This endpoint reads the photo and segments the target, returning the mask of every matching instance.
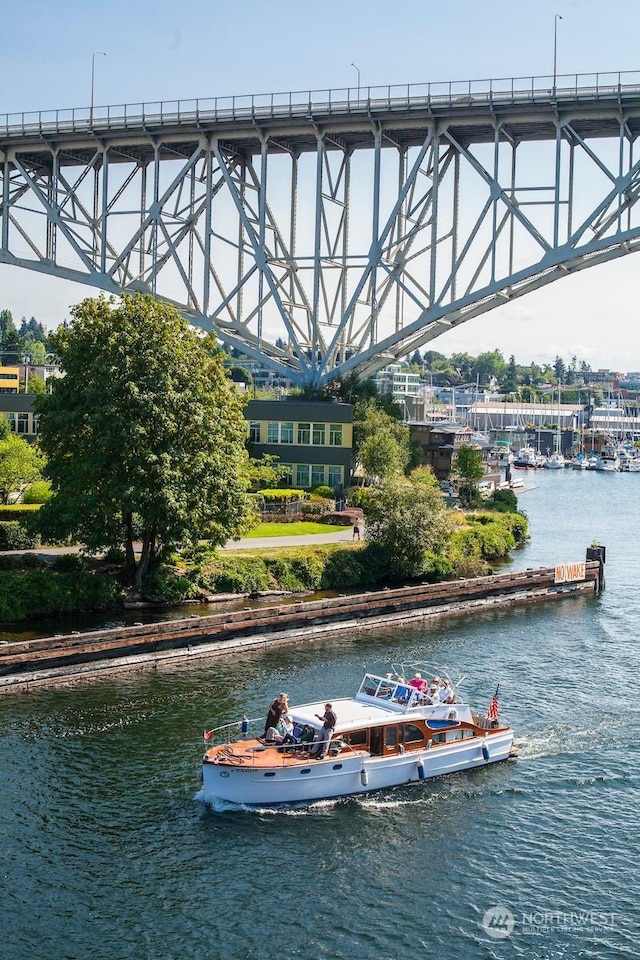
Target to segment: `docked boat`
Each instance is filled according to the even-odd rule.
[[[520,448],[514,459],[514,466],[522,468],[536,468],[538,465],[538,452],[533,446],[526,446],[521,448]]]
[[[545,465],[547,469],[561,469],[565,467],[566,463],[565,459],[562,453],[558,450],[550,455],[546,460]]]
[[[499,720],[497,690],[484,717],[462,702],[448,680],[436,689],[418,675],[407,681],[404,669],[382,676],[367,672],[355,696],[330,701],[337,720],[324,758],[309,756],[321,741],[315,740],[321,731],[325,700],[289,708],[289,715],[293,723],[294,738],[282,743],[268,742],[262,737],[251,736],[251,728],[259,722],[247,720],[205,732],[205,751],[202,763],[203,799],[208,802],[227,801],[243,805],[260,806],[308,802],[352,796],[477,768],[508,759],[513,753],[513,730]]]
[[[620,461],[617,449],[615,445],[611,443],[603,446],[596,461],[594,469],[599,471],[612,472],[618,472],[620,469]]]

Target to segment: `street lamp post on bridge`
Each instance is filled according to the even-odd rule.
[[[554,14],[554,39],[553,62],[553,93],[556,94],[557,78],[557,28],[558,20],[563,18],[560,14]]]
[[[359,67],[354,63],[350,64],[356,70],[357,74],[357,97],[358,101],[360,100],[361,80],[361,76]]]
[[[90,125],[93,126],[94,100],[95,72],[95,57],[98,55],[107,56],[106,52],[94,51],[92,54],[91,83],[90,108]]]

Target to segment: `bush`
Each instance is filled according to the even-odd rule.
[[[195,598],[199,596],[199,591],[197,587],[189,577],[179,573],[169,567],[160,567],[145,579],[143,586],[144,594],[155,598],[159,598],[167,602],[176,603],[186,600]]]
[[[86,557],[73,553],[71,554],[63,554],[56,557],[53,561],[51,566],[54,571],[61,573],[78,573],[86,571],[91,567],[91,562]]]
[[[261,497],[267,502],[288,502],[307,499],[307,494],[303,491],[299,489],[289,488],[277,488],[273,489],[264,489],[259,491],[259,497]]]
[[[0,551],[30,549],[39,545],[39,539],[38,535],[27,530],[23,523],[13,520],[8,521],[2,520],[0,523]]]
[[[367,563],[369,550],[341,548],[336,550],[327,556],[322,579],[322,587],[328,589],[340,589],[371,585],[376,582],[373,568]]]
[[[59,573],[45,569],[37,570],[0,571],[0,621],[15,622],[46,616],[102,609],[121,603],[122,597],[118,584],[110,578],[87,571],[68,573]]]
[[[331,487],[324,485],[318,485],[312,489],[311,494],[312,499],[320,498],[328,500],[334,502],[334,493]]]
[[[255,557],[224,557],[217,559],[215,567],[198,573],[198,583],[213,592],[250,594],[262,592],[271,588],[272,584],[264,559]]]
[[[329,512],[322,515],[320,522],[331,525],[347,527],[352,525],[354,521],[352,516],[345,512]]]
[[[516,494],[510,489],[494,490],[489,498],[488,497],[484,504],[485,509],[505,513],[516,513],[518,503]]]
[[[29,505],[40,505],[45,503],[51,498],[52,493],[49,481],[36,481],[30,485],[24,493],[22,499],[23,503]]]
[[[39,510],[39,505],[33,504],[14,504],[12,505],[0,505],[0,521],[23,521],[28,517],[30,517]]]

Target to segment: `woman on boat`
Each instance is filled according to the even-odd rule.
[[[280,693],[278,697],[271,702],[265,723],[264,734],[265,739],[270,728],[275,728],[283,714],[288,711],[288,695],[285,693]]]

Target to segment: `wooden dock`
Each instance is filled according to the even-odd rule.
[[[451,615],[463,615],[473,611],[559,600],[571,596],[596,593],[603,587],[602,563],[596,560],[435,584],[421,584],[308,601],[296,601],[277,605],[148,624],[59,636],[0,645],[0,691],[27,690],[33,686],[68,681],[116,670],[129,670],[200,657],[220,655],[239,648],[255,648],[284,643],[301,644],[324,634]]]

